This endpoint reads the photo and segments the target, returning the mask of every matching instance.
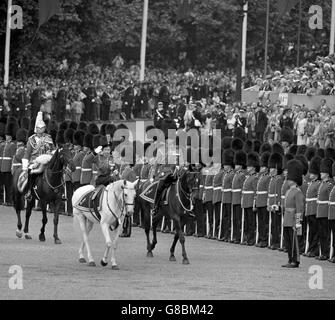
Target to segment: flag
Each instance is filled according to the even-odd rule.
[[[291,10],[299,1],[300,0],[277,0],[277,8],[279,15],[279,17],[281,17]]]
[[[177,12],[177,21],[183,20],[188,18],[192,10],[192,0],[180,0]]]
[[[52,16],[60,12],[60,1],[58,0],[39,0],[39,27],[43,24],[47,22]]]

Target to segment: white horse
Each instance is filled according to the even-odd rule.
[[[112,247],[112,258],[111,256],[112,269],[117,270],[119,269],[115,258],[115,253],[117,246],[117,240],[123,228],[124,219],[126,215],[132,215],[134,211],[135,188],[137,183],[137,180],[133,183],[125,180],[119,180],[107,186],[101,196],[101,209],[98,216],[93,212],[92,214],[89,209],[82,208],[79,203],[83,196],[94,190],[94,186],[89,185],[78,188],[74,193],[72,199],[74,219],[78,220],[83,237],[83,241],[81,244],[79,251],[79,262],[82,263],[87,263],[86,262],[83,252],[85,246],[86,246],[89,263],[88,266],[96,266],[95,262],[92,256],[88,240],[88,236],[93,227],[93,223],[100,223],[101,229],[106,241],[106,248],[101,263],[102,266],[107,266],[108,262],[107,261],[110,248]],[[118,225],[115,230],[115,236],[112,242],[109,229],[112,226]]]

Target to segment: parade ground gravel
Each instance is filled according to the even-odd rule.
[[[174,235],[158,233],[158,241],[153,258],[146,258],[146,238],[143,228],[133,228],[131,238],[121,238],[118,243],[117,260],[120,270],[112,270],[110,262],[107,267],[101,267],[100,262],[105,246],[104,240],[99,225],[95,225],[90,235],[91,247],[97,266],[93,267],[78,262],[78,251],[80,240],[79,230],[72,217],[60,215],[59,236],[63,243],[56,246],[53,241],[53,214],[48,214],[48,223],[46,229],[46,242],[39,242],[38,238],[42,217],[41,212],[34,211],[31,218],[30,229],[33,240],[18,239],[15,234],[16,226],[16,216],[13,208],[0,206],[0,299],[100,299],[131,300],[135,299],[182,300],[194,299],[209,300],[248,299],[335,299],[335,265],[327,261],[319,261],[301,256],[301,267],[297,269],[280,268],[287,260],[287,254],[277,251],[220,242],[202,238],[186,237],[186,248],[191,265],[182,265],[181,248],[179,242],[176,248],[176,262],[169,262],[169,251]],[[12,274],[8,272],[12,265],[21,266],[23,271],[23,289],[9,289],[9,281]],[[311,274],[309,268],[314,265],[321,266],[323,275],[323,289],[309,289]]]

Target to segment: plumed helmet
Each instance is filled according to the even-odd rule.
[[[268,168],[268,161],[270,156],[270,152],[266,151],[262,153],[260,159],[260,165],[261,167],[265,167]]]
[[[307,147],[306,145],[299,145],[296,152],[296,155],[302,154],[303,155],[306,153]]]
[[[243,146],[244,144],[242,140],[238,138],[235,138],[232,140],[231,147],[234,151],[241,150],[243,149]]]
[[[85,132],[81,130],[78,130],[74,133],[73,138],[73,143],[74,145],[78,145],[82,147],[83,147],[84,142]]]
[[[238,138],[242,140],[243,141],[247,140],[246,139],[246,134],[244,129],[240,127],[236,127],[234,130],[233,134],[233,138]]]
[[[84,147],[86,147],[92,150],[94,149],[93,146],[93,135],[89,133],[86,133],[84,137]]]
[[[268,168],[272,168],[277,169],[277,173],[280,174],[282,173],[283,167],[283,158],[282,154],[278,153],[272,153],[269,158],[268,163]]]
[[[100,140],[102,136],[99,134],[95,135],[93,137],[93,147],[94,149],[100,146]]]
[[[71,121],[69,125],[69,128],[74,130],[75,132],[78,128],[78,123],[73,121]]]
[[[59,146],[64,144],[66,143],[65,140],[65,136],[64,138],[65,132],[64,130],[59,130],[57,134],[56,140],[56,144]]]
[[[295,144],[293,144],[289,147],[288,152],[289,153],[293,155],[296,155],[298,148],[299,147]]]
[[[253,143],[253,151],[259,153],[260,153],[260,148],[262,143],[258,140],[254,140]]]
[[[333,160],[330,158],[323,158],[320,165],[320,173],[326,173],[330,175],[331,178],[332,176],[332,170]]]
[[[293,159],[288,162],[287,167],[288,172],[287,173],[287,179],[295,182],[299,186],[303,185],[302,184],[303,169],[302,165],[300,161],[295,159]]]
[[[233,168],[234,164],[234,151],[231,149],[227,149],[223,151],[222,156],[222,163],[223,165],[232,166]]]
[[[64,121],[60,123],[59,128],[60,130],[64,130],[64,132],[67,128],[68,130],[68,122],[66,121]]]
[[[22,143],[26,144],[28,137],[28,131],[25,129],[21,128],[17,130],[16,135],[16,141],[19,142],[24,142]]]
[[[295,157],[295,159],[300,161],[302,165],[303,171],[303,175],[306,175],[308,172],[308,162],[305,156],[301,154],[297,154]]]
[[[88,133],[89,133],[93,135],[98,135],[100,131],[98,127],[95,123],[90,123],[88,126]]]
[[[252,152],[253,150],[253,145],[252,141],[248,139],[248,141],[247,139],[244,143],[243,152],[244,150],[247,154]]]
[[[279,154],[284,155],[284,149],[281,144],[277,143],[274,143],[272,146],[272,153],[277,153]]]
[[[272,152],[272,148],[270,144],[268,143],[263,143],[260,148],[260,154],[265,153],[263,152],[267,152],[271,153]]]
[[[221,145],[223,150],[230,149],[232,146],[232,140],[234,139],[230,138],[232,137],[227,136],[223,137]]]
[[[43,120],[43,112],[38,112],[36,119],[35,125],[34,132],[37,133],[37,130],[43,130],[43,128],[46,128],[46,124],[45,123]]]
[[[284,142],[288,142],[286,143],[291,144],[293,143],[294,135],[293,130],[288,127],[283,127],[280,134],[281,136],[281,141]]]
[[[308,147],[305,153],[305,155],[308,161],[311,161],[314,156],[316,155],[316,151],[317,151],[315,147]]]
[[[294,159],[294,155],[290,153],[286,153],[283,158],[283,170],[287,170],[287,166],[289,161]]]
[[[64,136],[66,144],[67,143],[72,143],[73,145],[73,139],[75,131],[74,130],[69,128],[70,129],[65,130]]]
[[[321,158],[317,156],[316,156],[312,158],[309,165],[309,172],[310,174],[314,174],[320,177],[320,172]]]
[[[82,121],[81,122],[80,121],[77,129],[79,130],[83,130],[81,131],[87,132],[88,126],[86,122]]]
[[[254,152],[251,152],[247,154],[247,167],[254,167],[258,169],[260,165],[260,161],[258,153]]]
[[[245,168],[246,167],[247,157],[247,156],[245,152],[241,150],[237,150],[235,153],[234,157],[234,161],[235,165],[239,165]]]

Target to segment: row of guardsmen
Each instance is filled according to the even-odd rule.
[[[320,260],[328,260],[334,263],[335,197],[335,183],[333,179],[335,175],[335,150],[331,148],[324,150],[311,147],[293,145],[285,151],[281,144],[276,143],[272,145],[265,143],[258,148],[247,148],[244,142],[239,139],[226,138],[225,147],[222,153],[222,164],[204,163],[201,171],[200,188],[196,197],[194,209],[196,219],[193,235],[238,244],[254,246],[287,252],[287,244],[284,237],[285,223],[285,207],[286,195],[290,187],[287,177],[289,160],[297,160],[302,169],[302,181],[298,184],[303,196],[302,228],[298,232],[298,240],[299,252],[308,257],[314,257]]]

